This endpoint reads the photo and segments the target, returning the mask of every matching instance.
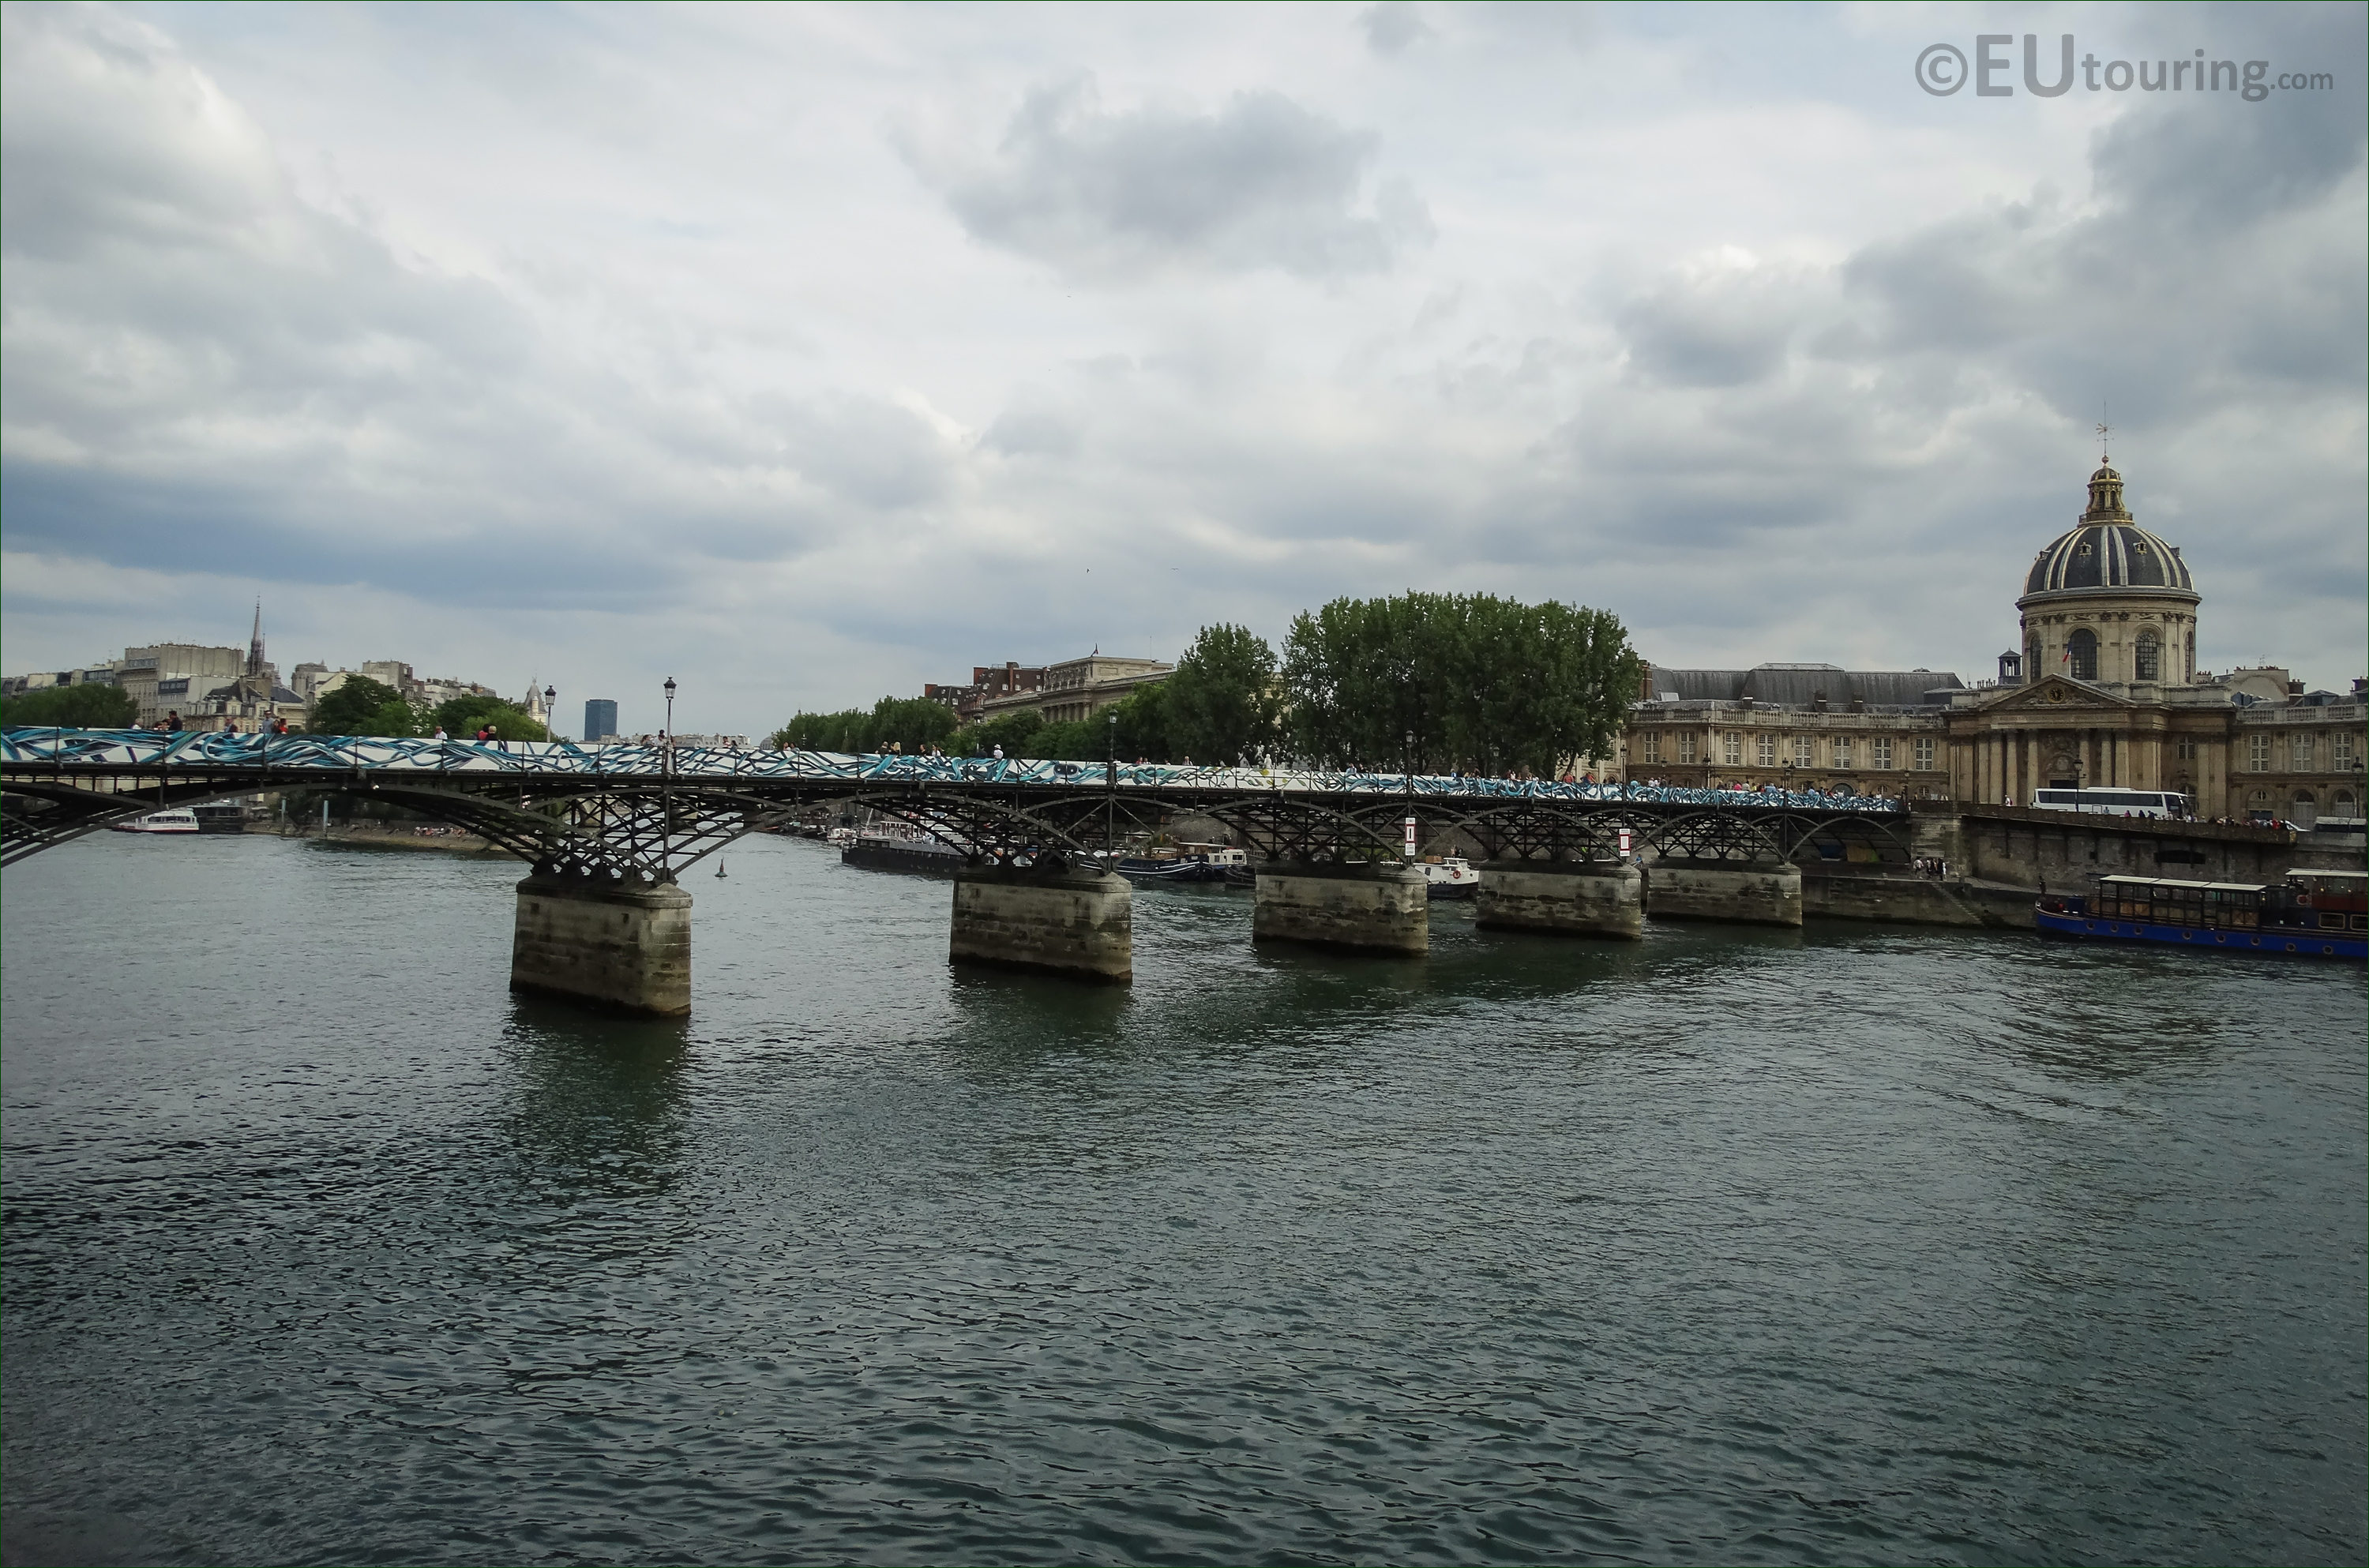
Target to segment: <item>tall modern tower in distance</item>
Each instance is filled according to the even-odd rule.
[[[617,704],[614,700],[592,699],[585,703],[584,740],[590,742],[614,738],[617,733]]]

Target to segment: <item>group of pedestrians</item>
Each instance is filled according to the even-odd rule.
[[[159,733],[183,733],[187,728],[187,724],[177,709],[169,709],[164,717],[156,721],[153,727],[134,726],[140,728],[151,728]],[[285,717],[276,715],[259,722],[253,732],[269,736],[284,736],[292,732]],[[226,721],[223,733],[235,735],[242,733],[239,722],[235,718]]]

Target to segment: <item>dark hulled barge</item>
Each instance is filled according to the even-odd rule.
[[[2100,877],[2096,895],[2042,898],[2035,906],[2035,925],[2044,934],[2079,940],[2155,944],[2258,956],[2362,960],[2369,956],[2369,872],[2347,871],[2292,871],[2283,882],[2273,884],[2227,883],[2116,876]]]

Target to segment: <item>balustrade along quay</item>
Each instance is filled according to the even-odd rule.
[[[1253,940],[1308,943],[1405,958],[1429,950],[1425,883],[1402,858],[1404,818],[1420,822],[1417,854],[1476,845],[1481,853],[1480,925],[1616,938],[1638,936],[1646,914],[1801,923],[1801,861],[1837,857],[1905,867],[1913,844],[1910,809],[1893,798],[1300,770],[830,754],[808,751],[42,728],[0,730],[0,864],[151,811],[263,793],[296,791],[379,802],[465,828],[532,868],[518,886],[512,944],[512,985],[612,1008],[674,1015],[691,1006],[691,905],[680,874],[737,838],[817,810],[861,807],[931,833],[966,854],[950,910],[949,958],[1124,983],[1132,977],[1131,893],[1105,859],[1116,838],[1188,815],[1220,822],[1254,857]],[[1651,861],[1642,877],[1625,855]]]

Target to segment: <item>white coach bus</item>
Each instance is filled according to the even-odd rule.
[[[2031,802],[2032,808],[2155,818],[2186,818],[2193,815],[2191,798],[2177,792],[2146,791],[2109,787],[2089,787],[2077,789],[2045,788],[2035,791]]]

